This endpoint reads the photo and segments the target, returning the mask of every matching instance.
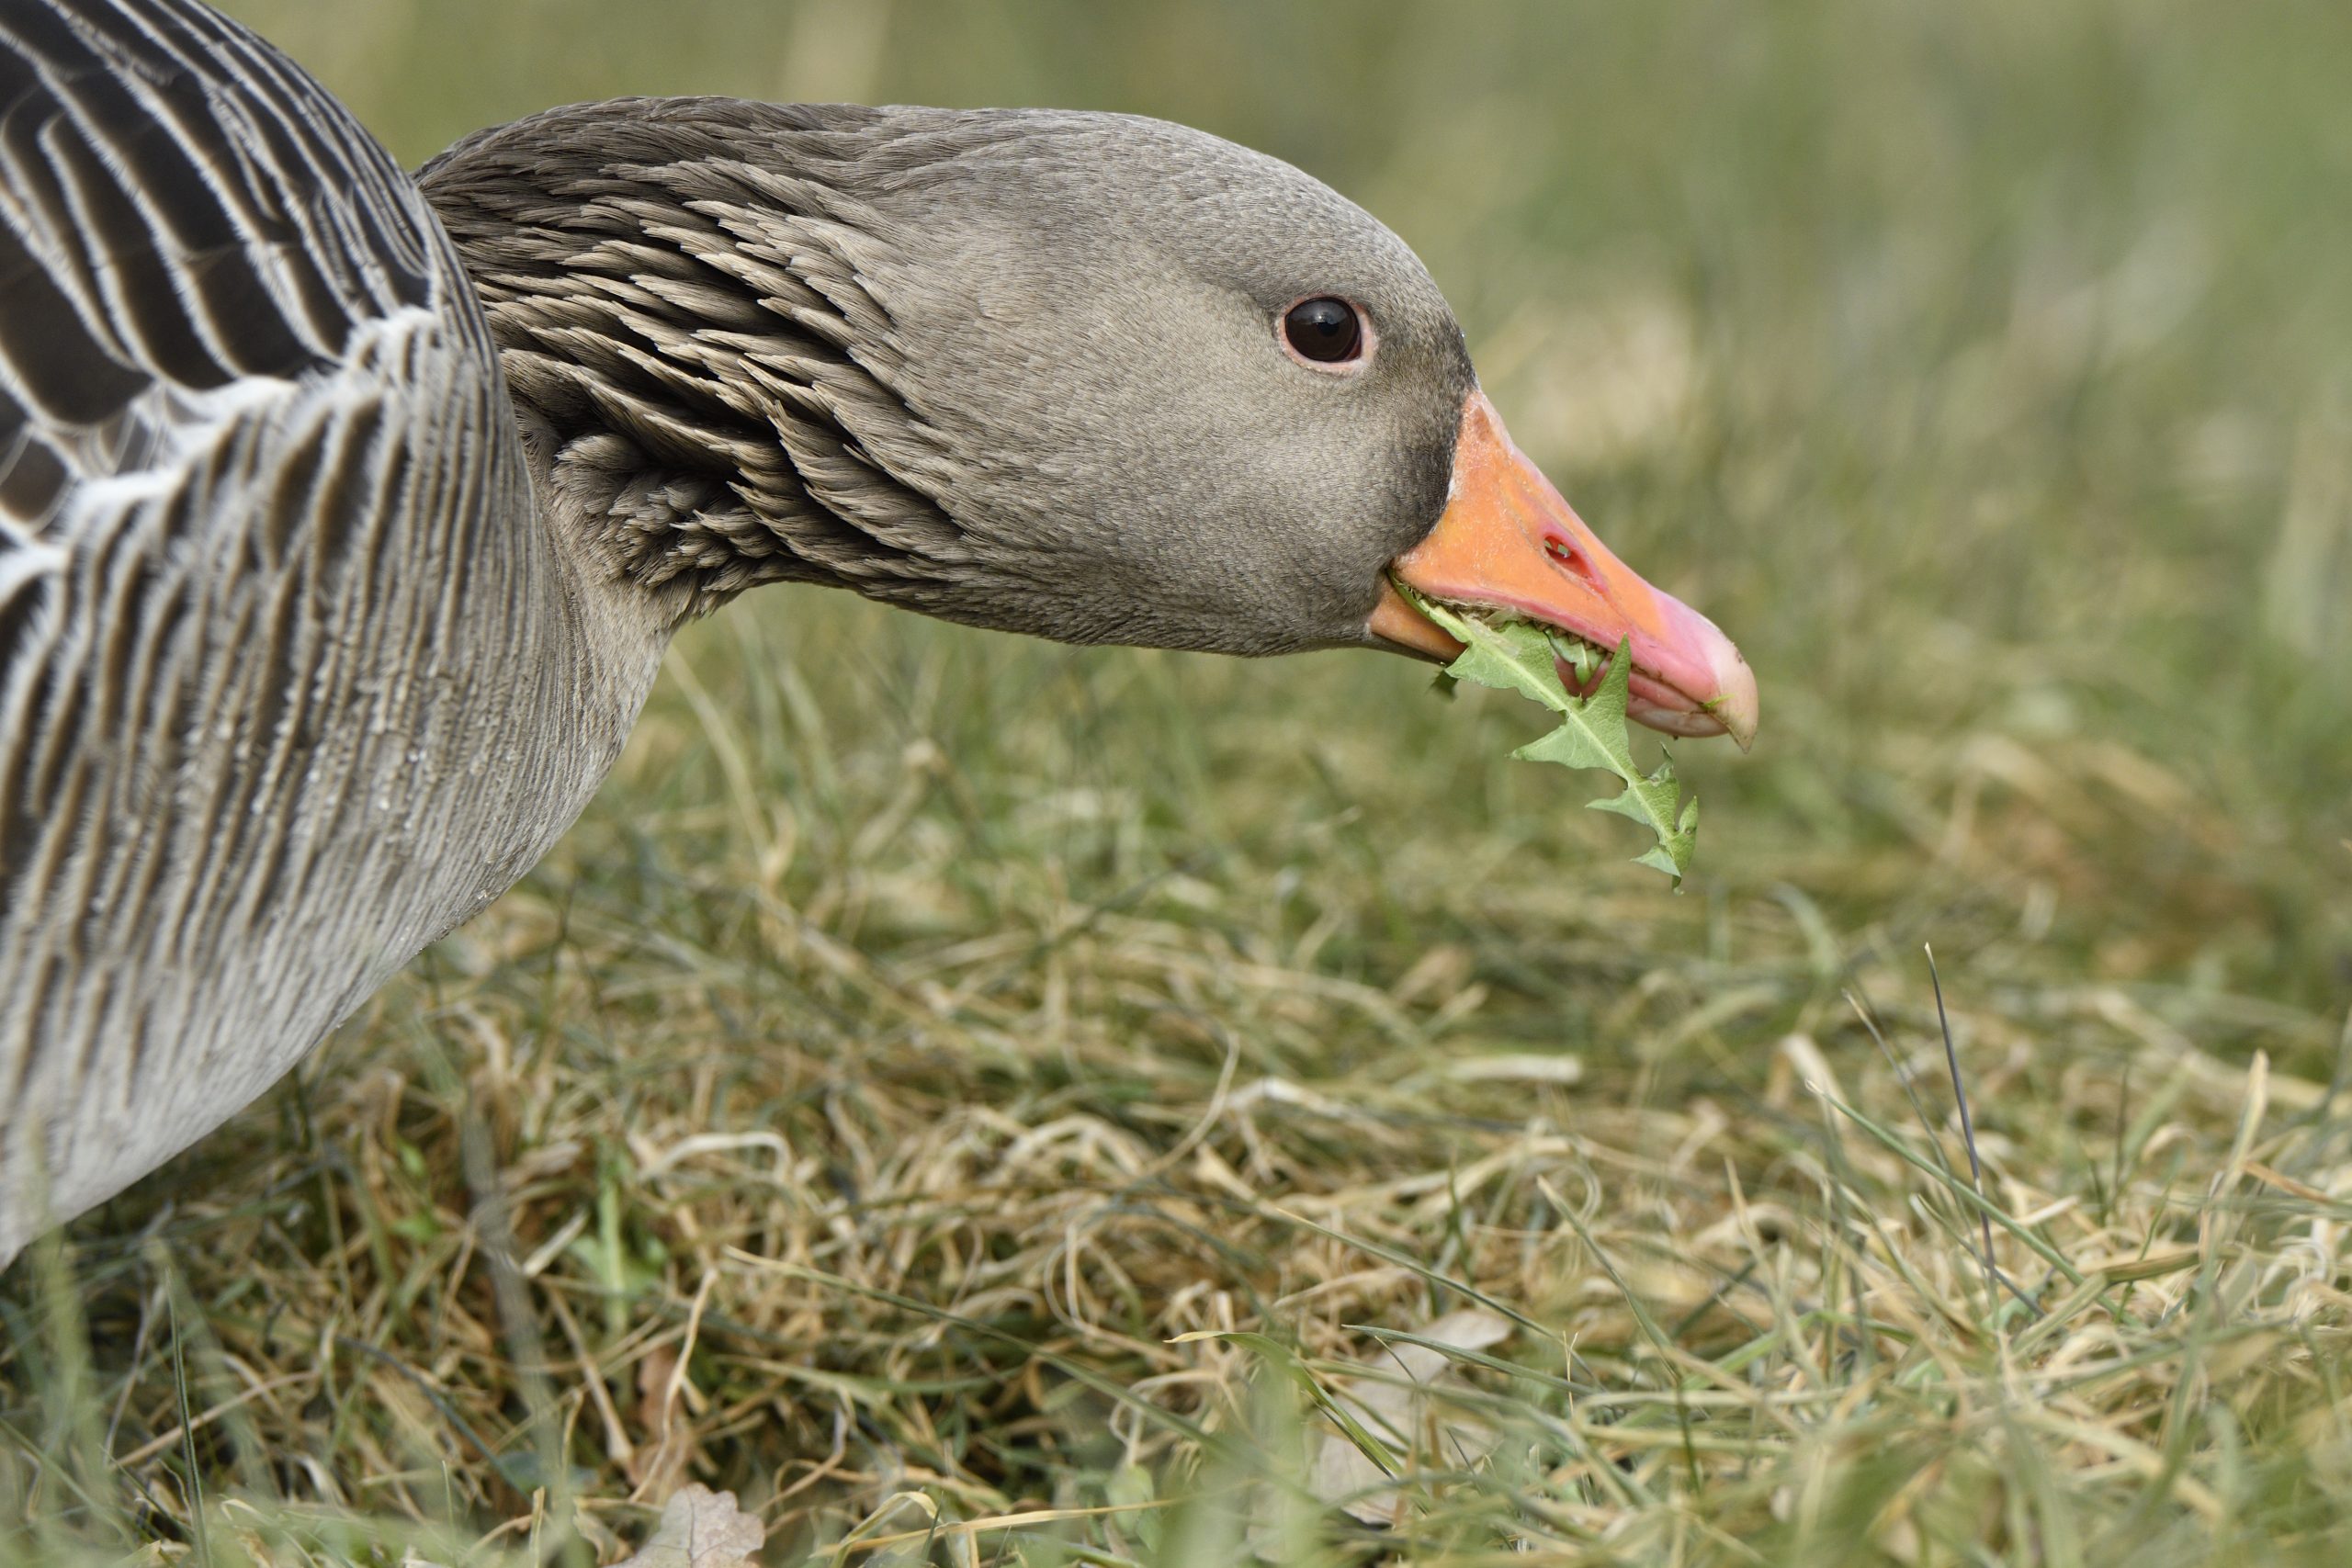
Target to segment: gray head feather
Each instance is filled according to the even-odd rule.
[[[614,569],[695,614],[761,581],[817,580],[941,616],[1060,638],[1264,653],[1361,641],[1383,565],[1427,533],[1443,506],[1454,431],[1473,378],[1458,327],[1428,275],[1402,242],[1359,209],[1289,165],[1184,128],[1130,117],[1046,111],[960,111],[675,99],[580,105],[474,135],[427,166],[420,179],[487,303],[542,487]],[[1282,351],[1276,323],[1289,304],[1322,293],[1357,301],[1380,340],[1364,374],[1337,378],[1305,367]]]

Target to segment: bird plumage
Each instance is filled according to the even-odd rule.
[[[1443,502],[1461,403],[1475,383],[1459,327],[1418,259],[1377,220],[1297,169],[1198,131],[1136,117],[1056,110],[957,110],[668,98],[571,105],[463,139],[419,175],[484,299],[523,417],[543,493],[575,506],[558,532],[610,539],[635,581],[707,608],[744,587],[775,580],[827,582],[933,615],[1058,638],[1264,653],[1360,642],[1382,564],[1425,534]],[[1270,321],[1303,294],[1329,288],[1379,302],[1385,324],[1378,372],[1344,383],[1303,376],[1275,350]]]
[[[231,1115],[416,951],[509,885],[577,814],[618,744],[642,688],[599,694],[559,557],[532,518],[528,481],[485,321],[451,250],[408,179],[329,96],[265,43],[201,6],[175,0],[11,0],[0,8],[0,1260],[45,1223],[102,1199]]]

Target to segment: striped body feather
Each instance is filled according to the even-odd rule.
[[[622,663],[594,656],[596,606],[540,523],[485,321],[442,231],[402,172],[325,92],[266,44],[191,0],[0,0],[0,1264],[46,1223],[107,1197],[247,1104],[405,960],[521,875],[579,811],[616,750],[659,654],[650,633]]]

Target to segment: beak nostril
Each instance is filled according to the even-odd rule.
[[[1595,592],[1605,592],[1604,584],[1586,556],[1563,537],[1553,536],[1544,540],[1545,552],[1552,560],[1574,575]]]

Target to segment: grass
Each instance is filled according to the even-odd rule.
[[[2335,1564],[2352,1538],[2352,330],[2346,18],[2331,6],[1998,3],[1980,7],[1438,6],[688,6],[655,38],[622,6],[243,3],[413,161],[469,128],[559,100],[633,89],[1096,105],[1183,118],[1306,163],[1398,225],[1456,300],[1497,404],[1605,538],[1735,633],[1764,682],[1758,752],[1677,751],[1708,813],[1688,893],[1621,862],[1642,846],[1548,770],[1503,764],[1532,711],[1361,655],[1264,665],[1016,644],[800,592],[758,594],[691,633],[600,802],[544,866],[379,998],[276,1094],[0,1280],[0,1560],[50,1562],[611,1561],[687,1482],[734,1488],[780,1564],[1472,1563]],[[1924,944],[1932,942],[1974,1138],[1966,1147]]]

